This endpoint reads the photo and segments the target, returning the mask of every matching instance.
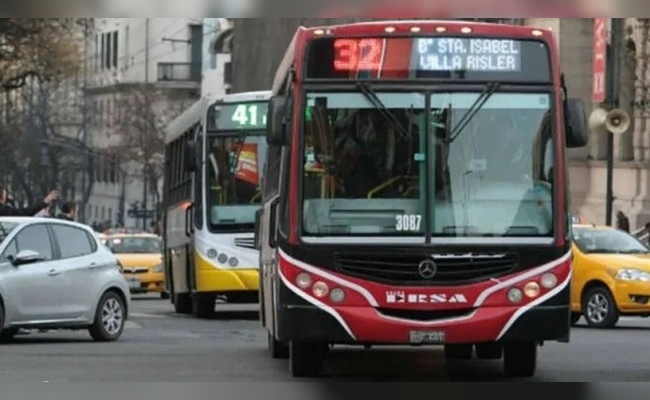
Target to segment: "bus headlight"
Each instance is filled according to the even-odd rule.
[[[305,273],[300,273],[296,278],[296,285],[302,289],[307,289],[311,286],[312,280],[309,274]]]
[[[315,297],[322,298],[327,296],[329,292],[329,288],[325,282],[319,281],[314,284],[312,288],[312,291]]]
[[[228,255],[222,253],[218,255],[217,261],[221,264],[226,264],[228,261]]]
[[[508,295],[508,300],[511,302],[516,304],[521,302],[523,299],[523,294],[521,290],[517,288],[513,288],[509,290]]]
[[[543,275],[541,281],[541,286],[547,289],[552,289],[556,287],[558,283],[558,281],[557,276],[551,273],[546,273],[548,274]]]
[[[207,252],[207,254],[208,258],[213,259],[217,258],[218,254],[217,250],[213,249],[209,249]]]
[[[342,289],[338,288],[336,288],[331,291],[330,296],[331,301],[336,303],[340,303],[344,301],[345,299],[345,293]]]
[[[229,266],[234,268],[238,266],[239,264],[239,260],[235,257],[231,257],[228,261]]]
[[[525,295],[530,298],[534,298],[540,295],[540,285],[535,282],[530,282],[525,285],[524,290]]]

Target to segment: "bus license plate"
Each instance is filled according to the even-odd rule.
[[[132,278],[128,280],[129,285],[131,289],[140,289],[141,287],[141,283],[139,279],[135,278]]]
[[[437,331],[410,331],[410,342],[413,344],[419,344],[438,345],[445,344],[446,340],[445,332]]]

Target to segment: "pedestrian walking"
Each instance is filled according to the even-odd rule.
[[[49,193],[42,201],[29,207],[23,208],[13,206],[7,202],[8,196],[7,189],[0,186],[0,216],[32,217],[49,208],[59,197],[58,191],[54,190]]]

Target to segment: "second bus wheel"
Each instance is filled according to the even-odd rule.
[[[293,341],[289,345],[289,352],[290,370],[293,377],[316,377],[320,374],[325,357],[328,351],[328,345],[325,343],[298,342]]]
[[[205,319],[211,318],[215,315],[216,299],[216,295],[212,294],[203,294],[199,293],[192,296],[192,312],[196,318]]]

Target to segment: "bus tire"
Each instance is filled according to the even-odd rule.
[[[195,317],[201,319],[209,319],[215,315],[216,297],[215,295],[205,294],[195,294],[192,298],[192,312]]]
[[[445,356],[447,360],[471,360],[473,353],[473,345],[445,345],[444,350]]]
[[[286,343],[279,341],[269,332],[268,335],[268,350],[270,354],[273,359],[288,359],[290,355],[289,352],[289,347]]]
[[[293,377],[315,377],[319,375],[321,371],[323,362],[328,349],[327,344],[319,343],[297,342],[293,341],[289,345],[289,355],[290,371]]]
[[[523,342],[519,343],[508,343],[504,345],[504,366],[505,374],[509,377],[531,377],[535,374],[537,366],[537,358],[538,346],[536,342]]]
[[[475,349],[477,358],[481,360],[499,360],[503,358],[503,346],[498,343],[483,343],[475,345]]]
[[[571,326],[576,326],[582,317],[582,314],[578,313],[573,313],[572,311],[571,316]]]
[[[175,312],[178,314],[192,314],[192,302],[189,293],[184,293],[182,294],[174,294],[174,301],[173,301]]]

